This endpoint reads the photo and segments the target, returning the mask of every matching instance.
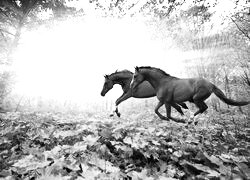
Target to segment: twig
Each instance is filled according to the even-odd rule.
[[[241,29],[237,23],[236,24],[235,19],[234,21],[232,17],[231,19],[232,21],[236,26],[240,32],[250,40],[250,36],[247,34],[249,33],[247,33]]]
[[[23,96],[22,96],[19,101],[16,107],[15,111],[16,113],[20,105],[23,98]]]
[[[2,36],[6,44],[7,43],[8,43],[6,38],[2,30],[0,30]]]
[[[6,33],[10,35],[15,36],[14,34],[6,30],[2,29],[0,29],[1,33],[1,34]]]

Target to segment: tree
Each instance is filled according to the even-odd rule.
[[[6,52],[7,54],[6,59],[9,60],[11,59],[11,55],[18,44],[21,34],[22,28],[28,25],[28,24],[37,20],[37,15],[38,13],[47,9],[51,9],[53,13],[54,17],[52,18],[57,18],[62,16],[69,12],[76,10],[73,8],[66,6],[66,2],[63,0],[52,0],[54,1],[46,0],[2,0],[0,3],[0,22],[1,20],[0,28],[1,38],[5,45]]]
[[[94,5],[96,10],[101,10],[103,15],[105,16],[120,17],[118,18],[135,16],[138,14],[151,15],[156,16],[162,19],[163,18],[168,17],[174,10],[177,7],[181,5],[186,1],[184,0],[134,0],[136,1],[122,0],[103,1],[97,0],[90,0],[89,2]]]
[[[231,19],[233,23],[234,23],[241,35],[242,35],[250,41],[250,7],[243,6],[242,10],[232,15]]]
[[[41,12],[45,11],[49,9],[53,12],[53,19],[58,19],[64,16],[75,12],[75,9],[70,7],[66,6],[66,1],[62,0],[52,0],[54,1],[48,0],[1,0],[0,3],[0,63],[5,65],[11,64],[12,60],[12,55],[18,45],[22,32],[23,27],[31,27],[38,24],[41,20],[38,15]],[[0,71],[0,111],[2,106],[4,99],[11,89],[11,76],[10,72],[6,71]]]
[[[250,7],[248,6],[243,5],[239,5],[239,1],[237,1],[235,2],[236,6],[241,6],[240,10],[233,14],[232,14],[230,18],[233,23],[236,30],[232,31],[234,33],[235,37],[241,40],[243,42],[242,43],[239,48],[239,45],[237,48],[238,52],[239,50],[238,57],[239,59],[243,59],[241,63],[241,66],[243,70],[243,74],[241,76],[243,81],[245,85],[249,87],[250,85],[250,72],[249,68],[250,60],[249,58],[250,54],[249,45],[250,47]]]

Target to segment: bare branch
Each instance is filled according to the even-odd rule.
[[[6,38],[2,30],[0,30],[2,36],[6,44],[7,43],[8,43]]]
[[[146,3],[147,3],[147,0],[136,0],[138,1],[134,3],[128,8],[128,12],[124,15],[126,16],[130,16],[134,14],[141,9],[142,6]]]
[[[119,3],[119,0],[117,0],[115,4],[115,7],[117,7]]]
[[[247,72],[245,71],[247,70],[244,70],[244,74],[242,76],[243,81],[249,86],[250,86],[250,77],[249,77]]]
[[[6,30],[2,29],[0,29],[1,33],[6,33],[10,35],[15,36],[14,34]]]
[[[11,3],[7,1],[4,1],[2,2],[5,7],[6,7],[11,11],[20,17],[24,14],[23,13],[18,6],[17,7],[15,3]]]
[[[12,20],[7,13],[8,12],[2,11],[0,8],[0,13],[4,16],[11,22]]]
[[[241,33],[250,40],[250,35],[249,37],[248,33],[241,29],[239,25],[237,24],[235,20],[234,21],[232,17],[231,19],[232,21],[236,26]]]

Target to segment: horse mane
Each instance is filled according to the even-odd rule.
[[[126,69],[125,70],[121,70],[121,71],[116,70],[115,72],[110,74],[109,76],[108,74],[109,77],[115,75],[123,73],[127,73],[134,74],[132,72]]]
[[[159,71],[163,74],[167,76],[170,76],[170,74],[169,74],[162,70],[162,69],[149,66],[142,66],[138,68],[141,69],[151,69]]]

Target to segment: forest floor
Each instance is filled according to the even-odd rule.
[[[21,112],[1,114],[0,125],[0,179],[12,180],[17,179],[61,180],[102,179],[151,180],[158,179],[162,180],[185,179],[250,179],[250,125],[249,116],[243,114],[223,113],[208,113],[197,117],[198,124],[181,124],[170,121],[163,121],[156,117],[152,111],[140,112],[132,112],[128,115],[120,118],[114,117],[110,118],[107,114],[75,113],[47,113],[43,112],[21,113]]]

